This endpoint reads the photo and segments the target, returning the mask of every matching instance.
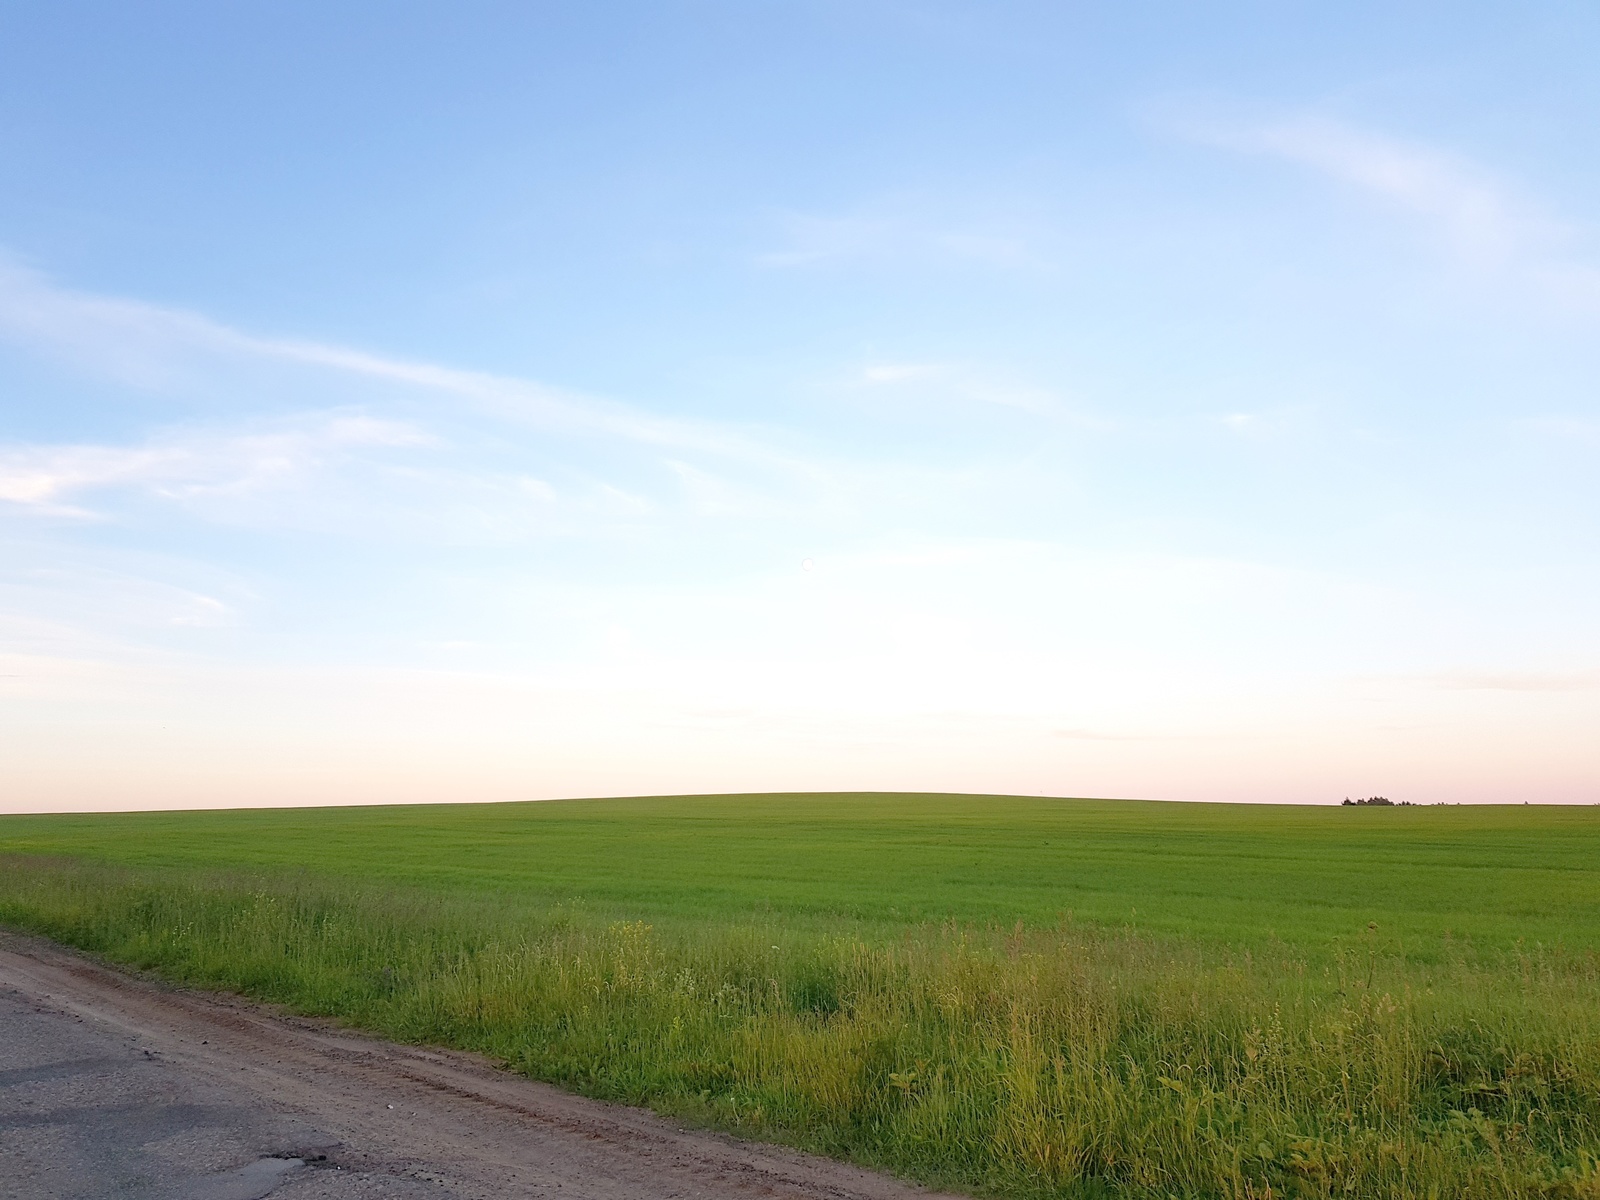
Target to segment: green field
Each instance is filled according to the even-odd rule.
[[[79,856],[145,867],[299,868],[357,879],[449,890],[496,890],[541,903],[575,901],[625,917],[741,919],[774,914],[796,924],[845,918],[873,924],[946,921],[1054,924],[1062,917],[1251,944],[1275,938],[1318,952],[1378,921],[1384,941],[1423,956],[1439,948],[1446,933],[1488,945],[1539,944],[1590,947],[1600,943],[1600,808],[1523,807],[1323,808],[955,796],[828,795],[663,798],[519,804],[9,817],[0,822],[0,851]]]
[[[997,1194],[1079,1196],[1600,1196],[1600,807],[1304,808],[929,795],[794,795],[631,799],[536,804],[0,817],[0,919],[201,986],[226,986],[401,1037],[482,1049],[537,1077],[756,1136],[784,1140],[937,1183]]]

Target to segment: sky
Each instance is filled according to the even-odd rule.
[[[895,789],[1323,804],[1370,794],[1427,802],[1600,803],[1600,10],[1590,3],[979,3],[759,0],[632,3],[0,3],[0,811],[488,800],[717,791]]]

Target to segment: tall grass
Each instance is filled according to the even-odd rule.
[[[1593,955],[1549,951],[1479,954],[1461,943],[1421,964],[1359,944],[1311,963],[1292,949],[1225,952],[1190,942],[1060,924],[1050,928],[906,927],[899,937],[754,924],[616,921],[571,908],[278,875],[171,874],[21,857],[0,861],[0,920],[201,987],[225,987],[399,1038],[483,1051],[534,1077],[758,1137],[782,1140],[938,1184],[1006,1195],[1077,1197],[1600,1197],[1600,966]]]

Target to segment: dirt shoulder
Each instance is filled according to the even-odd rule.
[[[0,933],[0,1195],[36,1197],[98,1196],[211,1197],[223,1200],[346,1198],[623,1197],[780,1198],[784,1200],[930,1200],[931,1194],[872,1172],[785,1150],[682,1129],[646,1111],[599,1103],[512,1075],[473,1055],[396,1045],[280,1013],[232,996],[172,989],[116,971],[42,940]]]

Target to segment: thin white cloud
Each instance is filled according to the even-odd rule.
[[[413,425],[352,414],[322,414],[312,421],[269,430],[227,434],[188,431],[167,434],[135,447],[86,444],[0,447],[0,500],[50,513],[88,515],[68,504],[69,499],[89,492],[134,488],[172,499],[248,491],[295,478],[332,455],[356,448],[423,446],[432,440]]]
[[[1225,139],[1237,148],[1268,153],[1308,166],[1429,219],[1458,249],[1483,262],[1500,262],[1553,233],[1548,222],[1535,215],[1531,205],[1514,197],[1510,189],[1481,169],[1437,150],[1412,144],[1323,118],[1303,117],[1272,124]]]
[[[0,512],[90,521],[131,519],[130,499],[142,499],[211,524],[279,531],[308,531],[418,544],[501,544],[548,536],[602,536],[645,519],[670,520],[672,507],[707,516],[707,507],[691,493],[674,506],[571,465],[563,469],[560,485],[529,474],[516,463],[486,464],[470,458],[471,448],[445,442],[411,423],[326,411],[239,429],[174,428],[135,444],[0,445]],[[749,503],[716,510],[742,516],[754,507]],[[154,516],[153,510],[131,518],[142,523]]]
[[[237,624],[241,616],[252,608],[258,596],[241,579],[219,569],[190,566],[178,568],[184,579],[160,578],[176,566],[169,560],[143,555],[28,554],[25,547],[12,546],[14,560],[0,576],[0,654],[33,658],[35,668],[49,661],[114,661],[138,654],[145,635],[177,630],[216,628]]]
[[[132,384],[163,388],[192,374],[204,396],[260,395],[264,387],[298,394],[307,380],[270,374],[263,368],[285,364],[322,373],[308,394],[339,391],[342,378],[372,380],[399,388],[408,413],[421,409],[431,426],[455,428],[469,414],[595,444],[606,453],[631,447],[654,458],[642,475],[573,445],[552,459],[551,446],[490,434],[502,451],[536,453],[543,472],[562,470],[560,508],[576,521],[679,508],[669,494],[638,495],[644,480],[677,478],[677,499],[699,516],[781,511],[831,517],[918,493],[909,481],[967,493],[979,483],[969,472],[940,471],[879,458],[869,461],[824,454],[792,432],[743,424],[666,417],[527,380],[383,355],[320,341],[257,336],[193,312],[65,288],[0,256],[0,335]],[[178,499],[212,488],[264,494],[267,481],[297,478],[294,455],[330,452],[301,416],[280,429],[244,428],[225,433],[185,430],[131,446],[0,446],[0,498],[41,513],[87,515],[72,499],[115,488]],[[325,516],[376,521],[378,498],[420,520],[417,498],[426,494],[438,501],[423,523],[434,529],[449,511],[468,526],[505,531],[551,528],[550,496],[535,517],[527,506],[551,485],[519,482],[530,464],[523,461],[490,470],[411,466],[428,477],[403,489],[391,462],[384,476],[351,475],[337,496],[321,492]],[[967,373],[959,382],[967,399],[1031,409],[1051,401],[1043,392]],[[302,489],[302,507],[208,506],[209,518],[314,525],[312,489]],[[397,398],[382,392],[363,394],[363,409],[374,412]],[[619,469],[633,472],[633,484],[618,487]]]
[[[1565,307],[1600,313],[1600,269],[1570,252],[1574,231],[1511,182],[1464,157],[1320,116],[1301,115],[1252,125],[1188,125],[1185,131],[1197,141],[1246,153],[1269,155],[1307,167],[1419,218],[1467,265],[1513,276]]]
[[[387,356],[311,340],[263,337],[238,330],[194,312],[60,287],[41,274],[0,258],[0,336],[68,358],[139,386],[160,386],[182,373],[197,356],[224,356],[276,361],[387,382],[464,401],[489,416],[563,431],[617,439],[662,448],[713,454],[772,468],[806,472],[810,465],[748,429],[713,422],[655,416],[635,408],[522,379]]]

